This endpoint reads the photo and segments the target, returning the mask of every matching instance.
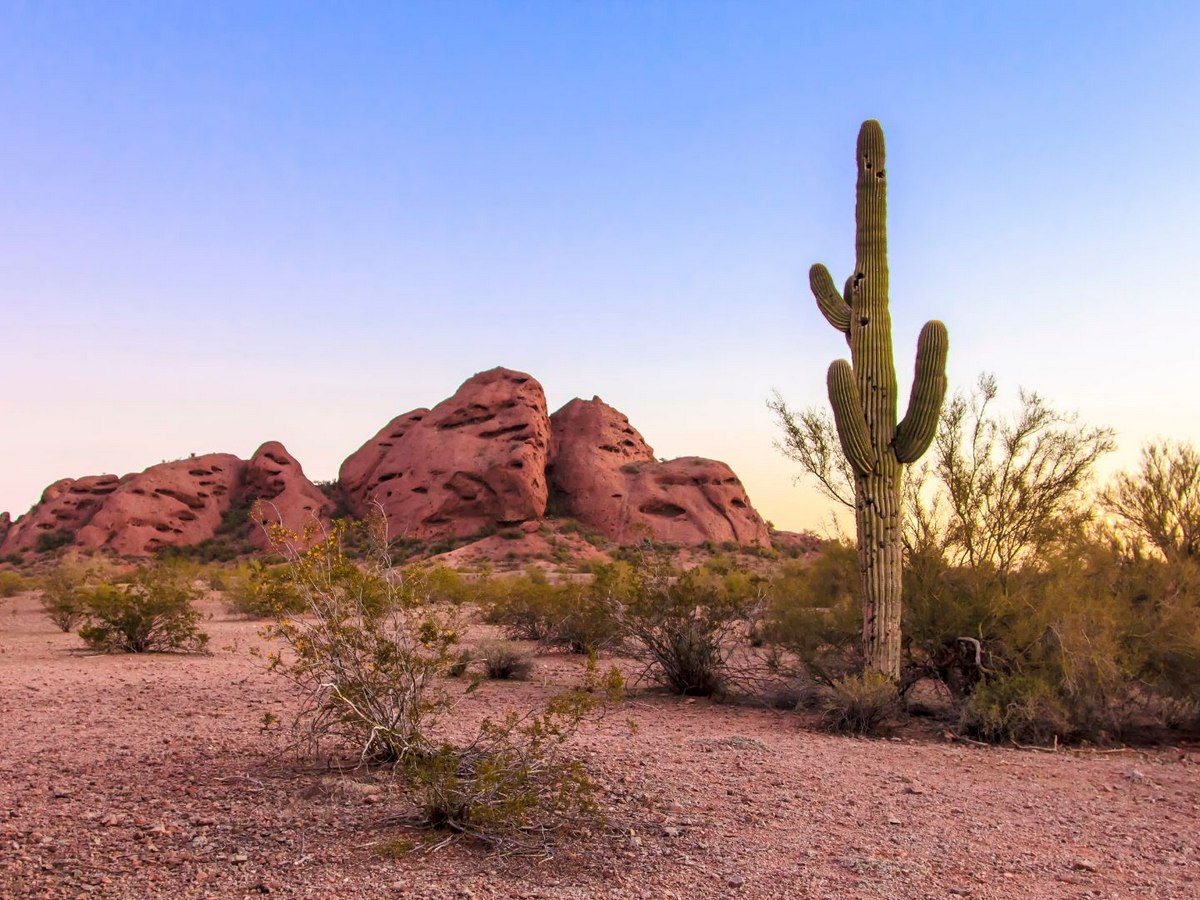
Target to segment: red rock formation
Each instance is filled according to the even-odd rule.
[[[12,524],[11,518],[9,512],[2,512],[0,515],[0,547],[2,547]]]
[[[121,480],[115,475],[100,475],[73,479],[68,478],[57,481],[45,489],[39,502],[9,527],[0,548],[0,556],[37,550],[41,538],[43,547],[46,543],[71,543],[80,529],[87,525],[110,495],[117,489]]]
[[[252,543],[260,549],[266,549],[270,542],[260,525],[280,523],[290,532],[301,533],[312,523],[328,523],[328,514],[332,505],[322,492],[305,476],[300,465],[280,442],[267,442],[257,450],[246,466],[239,502],[248,508],[258,501],[263,515],[260,521],[252,524],[249,536]]]
[[[624,415],[596,397],[592,401],[572,400],[551,417],[552,450],[547,473],[558,510],[596,529],[615,541],[629,544],[643,538],[683,545],[731,541],[743,546],[756,544],[770,546],[766,524],[750,505],[744,487],[725,463],[690,457],[659,463],[654,460],[653,451]]]
[[[770,534],[772,545],[782,551],[802,555],[808,555],[819,551],[824,541],[821,537],[810,532],[796,532],[772,530]]]
[[[446,536],[467,537],[489,526],[504,526],[542,517],[546,502],[545,464],[550,430],[542,386],[529,375],[501,368],[479,373],[464,383],[452,397],[429,410],[419,409],[397,417],[342,464],[339,485],[356,514],[365,516],[377,502],[387,516],[390,535],[427,540]]]
[[[80,548],[94,550],[103,549],[130,556],[150,555],[163,546],[183,546],[198,543],[214,536],[241,485],[247,463],[230,454],[214,453],[153,466],[141,473],[124,478],[77,535],[75,542]]]

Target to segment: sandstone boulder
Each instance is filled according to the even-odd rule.
[[[556,510],[591,526],[618,543],[632,543],[644,538],[682,545],[733,542],[741,546],[770,546],[766,524],[751,506],[741,482],[725,463],[694,457],[657,463],[652,450],[625,416],[596,397],[592,401],[572,400],[551,417],[552,451],[547,470]]]
[[[31,551],[72,543],[81,529],[88,524],[111,494],[117,489],[121,481],[117,475],[105,475],[61,479],[45,489],[38,503],[9,527],[0,547],[0,556]]]
[[[246,465],[243,484],[239,493],[239,505],[251,509],[257,502],[262,513],[261,521],[252,523],[249,535],[251,542],[260,549],[266,549],[270,542],[261,525],[281,524],[290,532],[301,533],[311,524],[326,524],[332,505],[322,492],[305,476],[299,463],[280,442],[263,443]]]
[[[121,555],[136,556],[151,555],[161,547],[191,545],[213,537],[221,526],[223,517],[231,508],[241,486],[247,463],[230,454],[215,453],[153,466],[141,473],[123,478],[75,538],[76,546],[91,550],[106,549]]]
[[[367,515],[377,503],[387,517],[390,536],[426,540],[450,536],[467,537],[489,527],[513,525],[543,516],[547,497],[545,467],[550,431],[543,389],[530,375],[498,367],[476,375],[464,383],[453,396],[429,410],[420,409],[398,416],[342,464],[338,485],[356,515]]]

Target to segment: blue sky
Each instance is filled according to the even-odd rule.
[[[33,3],[0,1],[0,338],[6,378],[0,393],[0,509],[23,512],[53,479],[107,471],[122,473],[195,451],[250,453],[264,440],[281,439],[315,478],[333,478],[340,462],[395,414],[445,398],[471,373],[499,364],[528,371],[544,384],[551,407],[596,393],[626,413],[660,454],[724,458],[742,477],[757,508],[783,528],[818,527],[829,512],[776,452],[765,400],[776,387],[795,405],[824,404],[824,369],[846,348],[820,317],[806,289],[808,265],[823,260],[839,282],[853,262],[854,135],[863,118],[880,118],[888,138],[893,322],[898,374],[906,394],[917,329],[932,316],[948,323],[954,388],[992,370],[1009,397],[1021,385],[1120,433],[1119,465],[1149,437],[1200,438],[1197,221],[1200,4],[1190,3],[757,3],[753,2]]]

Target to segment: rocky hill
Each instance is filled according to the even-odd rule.
[[[0,513],[0,558],[43,553],[65,546],[135,558],[220,540],[240,552],[266,544],[259,523],[249,521],[249,511],[258,500],[266,518],[298,531],[311,521],[327,521],[337,508],[359,518],[377,509],[387,517],[390,535],[415,542],[466,541],[520,525],[528,535],[544,520],[572,519],[617,545],[647,539],[684,546],[733,543],[741,547],[769,546],[772,538],[736,475],[726,464],[693,456],[662,462],[625,416],[596,397],[589,401],[574,399],[550,416],[541,384],[527,374],[498,367],[469,378],[454,395],[429,409],[417,409],[396,417],[343,462],[337,482],[322,491],[305,476],[300,465],[279,442],[266,442],[248,461],[220,452],[162,464],[123,477],[107,474],[58,481],[48,487],[37,504],[15,521]]]

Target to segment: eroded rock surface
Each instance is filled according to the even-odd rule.
[[[657,463],[651,448],[620,412],[596,397],[589,401],[574,399],[551,416],[552,451],[547,470],[557,512],[578,519],[618,543],[631,543],[644,538],[682,545],[733,542],[742,546],[770,544],[767,526],[750,504],[740,480],[726,464],[693,456]]]
[[[87,524],[77,533],[75,544],[84,550],[106,549],[121,555],[138,556],[150,555],[162,547],[195,544],[214,536],[222,522],[222,517],[232,506],[247,464],[232,454],[214,453],[152,466],[143,472],[122,479]]]
[[[26,552],[73,543],[79,530],[88,524],[108,498],[118,487],[121,480],[116,475],[106,474],[75,479],[67,478],[53,483],[45,489],[38,503],[9,527],[0,547],[0,555]]]
[[[332,505],[322,492],[305,476],[299,463],[281,443],[273,441],[264,444],[258,449],[246,465],[239,503],[250,508],[257,502],[262,514],[259,521],[251,523],[250,540],[258,548],[265,549],[271,544],[261,525],[281,524],[290,532],[300,534],[310,525],[326,523]]]
[[[338,483],[356,515],[367,515],[377,503],[387,516],[390,536],[425,540],[449,536],[466,537],[492,526],[502,527],[542,517],[547,499],[545,467],[550,431],[543,389],[530,375],[498,367],[478,374],[465,382],[453,396],[429,410],[418,409],[397,417],[342,464]]]

